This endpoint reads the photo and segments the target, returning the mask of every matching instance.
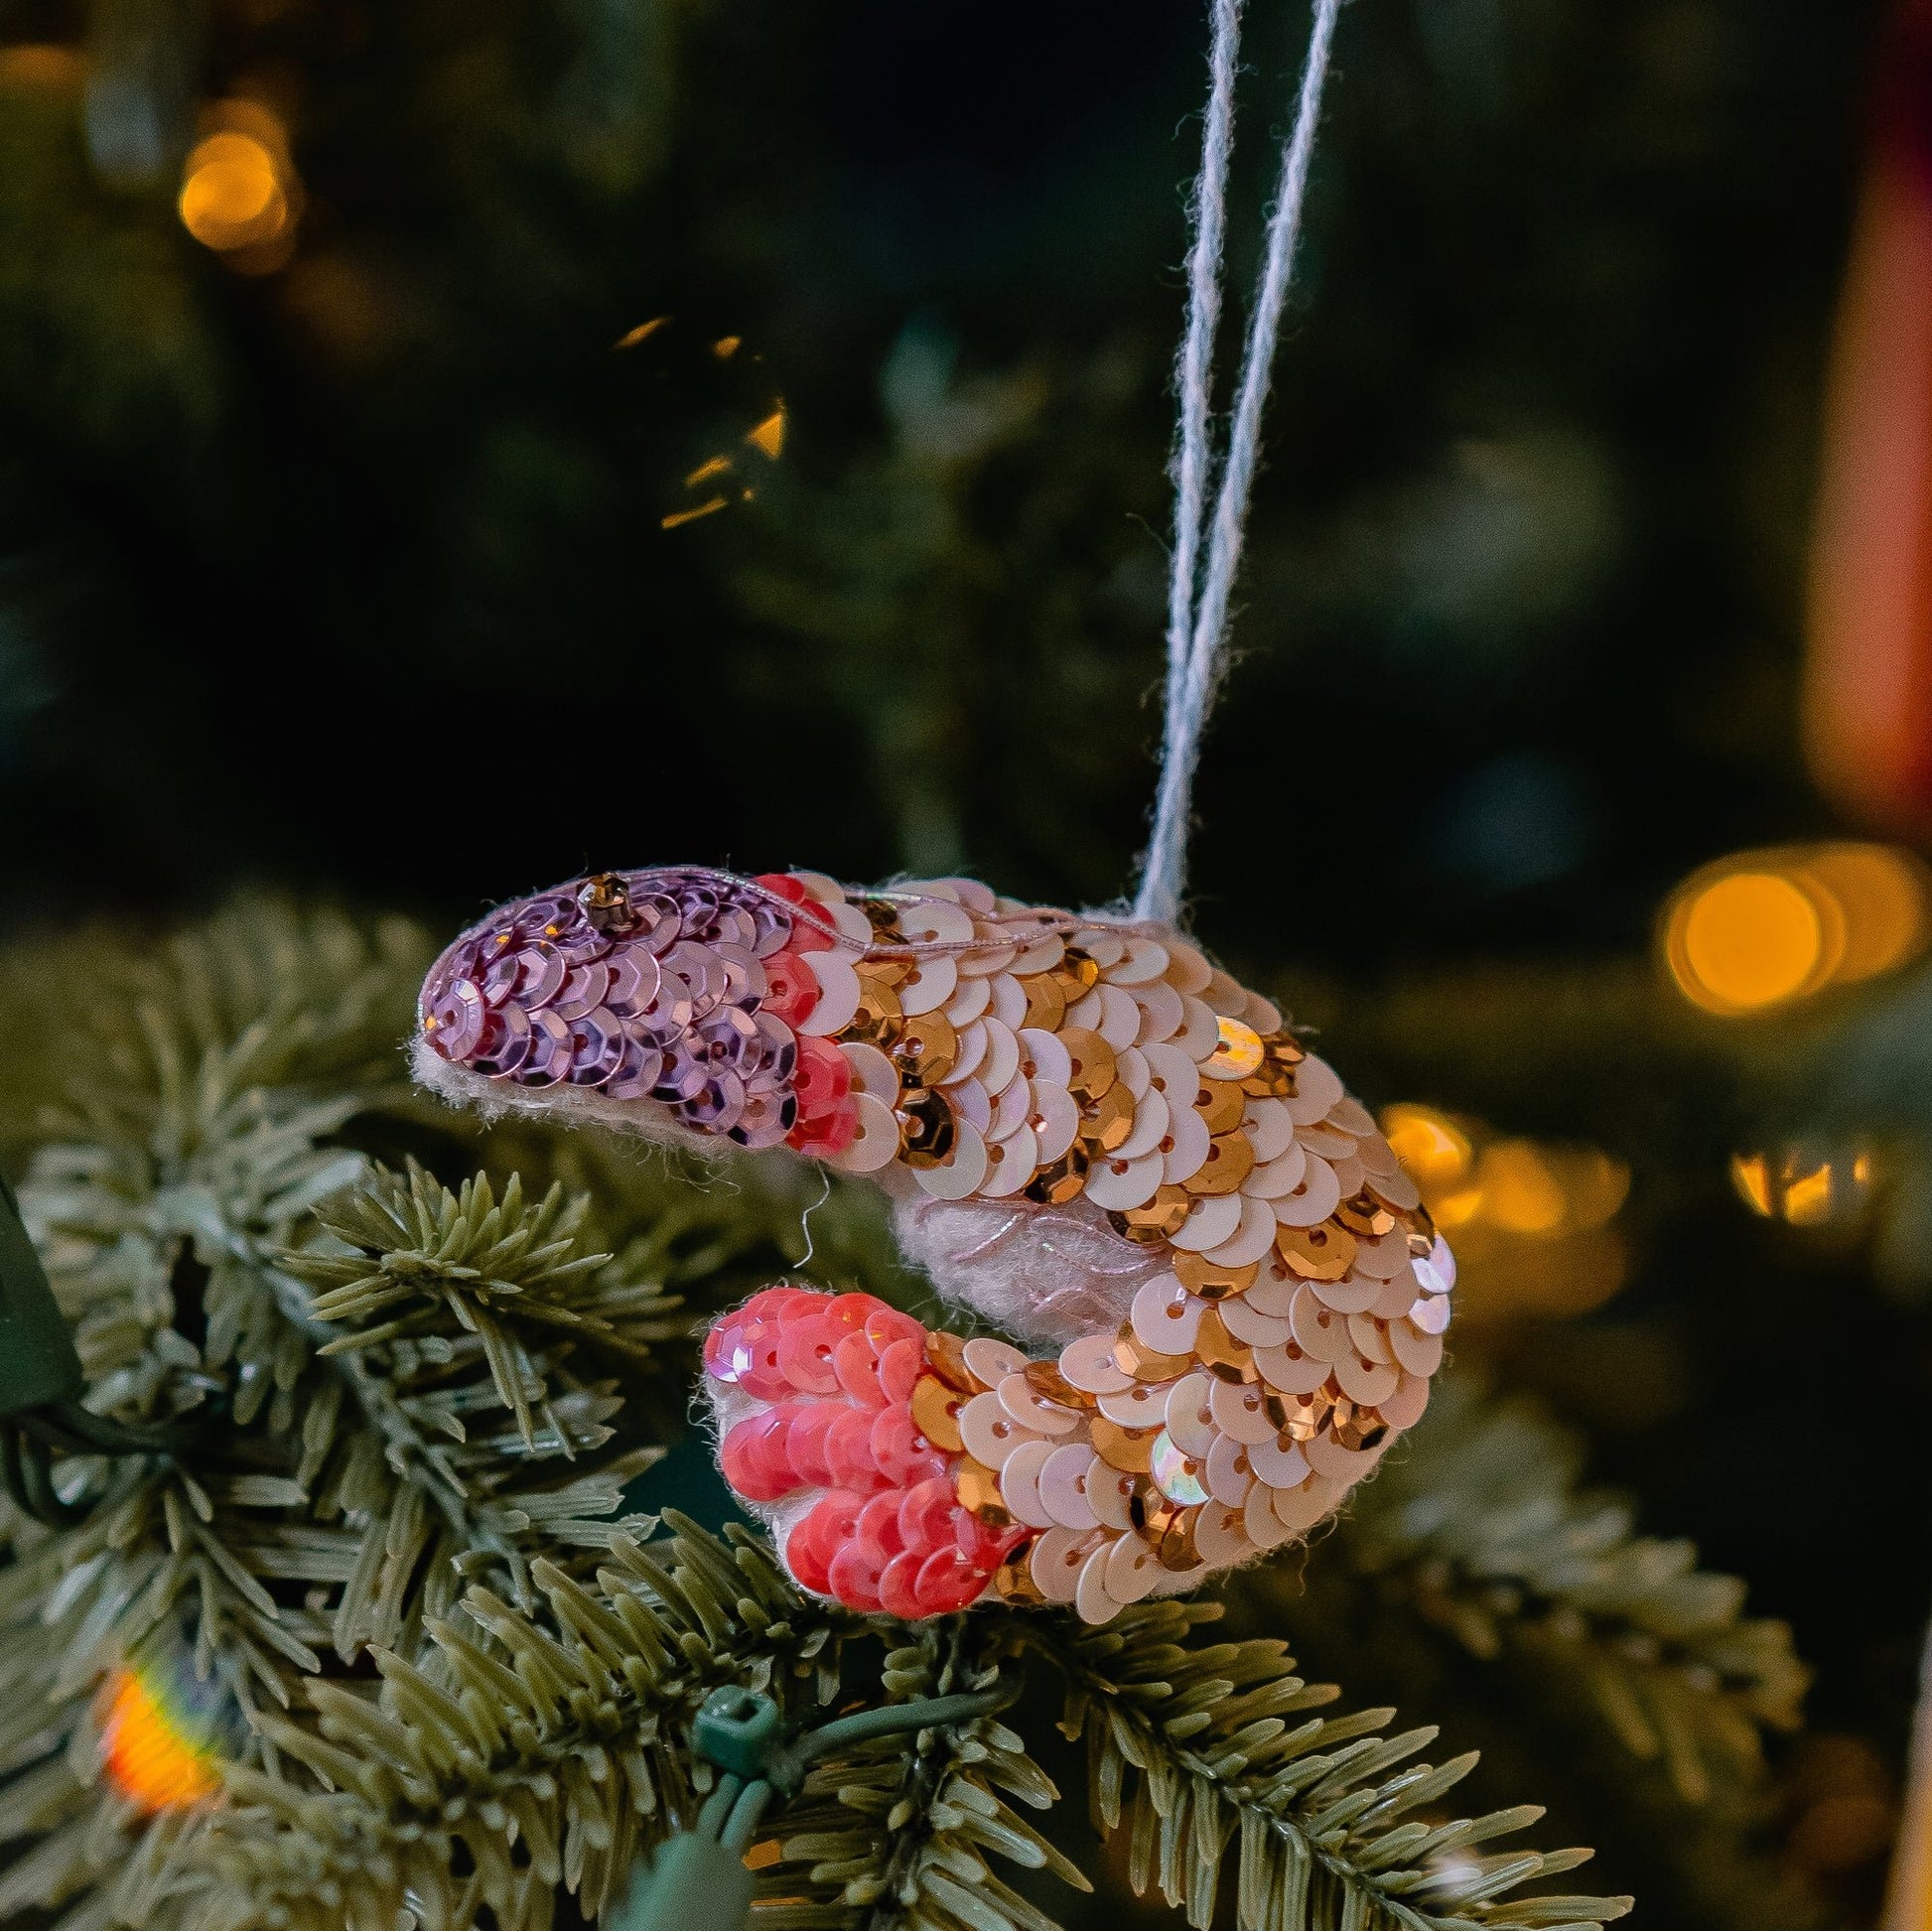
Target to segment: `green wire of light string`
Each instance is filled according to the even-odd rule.
[[[1007,1707],[1021,1692],[1014,1680],[985,1691],[916,1700],[854,1713],[783,1741],[776,1734],[777,1708],[769,1696],[735,1688],[714,1693],[694,1729],[694,1750],[718,1765],[722,1773],[690,1830],[672,1834],[643,1868],[619,1921],[622,1931],[738,1931],[749,1919],[755,1879],[742,1862],[773,1800],[796,1793],[811,1763],[868,1740],[970,1721]],[[755,1759],[760,1774],[748,1775]]]

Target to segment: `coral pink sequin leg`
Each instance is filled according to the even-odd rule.
[[[965,1506],[956,1494],[954,1468],[959,1457],[931,1444],[914,1418],[914,1400],[955,1408],[927,1359],[925,1327],[872,1296],[772,1288],[716,1323],[706,1341],[705,1368],[720,1395],[749,1410],[728,1426],[720,1450],[727,1479],[740,1496],[759,1505],[808,1500],[783,1539],[786,1563],[802,1586],[858,1609],[914,1618],[954,1611],[978,1599],[1026,1530],[1016,1525],[995,1526]]]

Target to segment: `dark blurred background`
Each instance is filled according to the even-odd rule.
[[[63,906],[79,876],[164,905],[260,874],[451,908],[637,851],[842,871],[975,864],[1014,891],[1092,900],[1122,888],[1149,792],[1166,518],[1163,461],[1204,23],[1173,5],[590,0],[526,7],[105,0],[94,10],[9,3],[0,165],[0,396],[5,408],[4,807],[23,828],[3,883],[11,907]],[[1197,880],[1208,933],[1359,964],[1403,954],[1639,939],[1660,884],[1719,844],[1816,818],[1792,755],[1791,668],[1823,344],[1847,228],[1871,10],[1843,4],[1544,6],[1517,0],[1362,0],[1345,17],[1238,635],[1248,659],[1208,756]],[[264,109],[285,212],[251,224],[248,160],[227,159],[241,214],[200,246],[176,212],[187,149],[236,101]],[[1298,9],[1256,9],[1234,279],[1243,285],[1304,26]],[[723,450],[758,498],[666,532],[660,516],[709,497],[682,478]],[[762,468],[739,440],[780,396],[790,413],[782,461]],[[1321,878],[1319,928],[1257,874]],[[612,343],[660,314],[673,321],[627,352]]]
[[[178,916],[258,885],[412,910],[441,924],[594,865],[685,860],[868,876],[962,869],[1050,901],[1105,901],[1127,886],[1153,784],[1164,594],[1169,386],[1203,59],[1199,8],[1140,0],[103,0],[0,2],[0,924]],[[1325,1031],[1357,1085],[1442,1144],[1436,1195],[1474,1255],[1461,1362],[1559,1413],[1658,1533],[1696,1535],[1817,1665],[1810,1733],[1783,1748],[1752,1852],[1855,1920],[1874,1910],[1894,1819],[1932,1563],[1926,1417],[1932,1369],[1932,1016],[1912,745],[1805,761],[1857,657],[1807,634],[1807,570],[1863,593],[1856,488],[1844,544],[1817,561],[1813,537],[1833,337],[1863,180],[1913,145],[1928,97],[1913,26],[1848,0],[1356,0],[1345,10],[1241,595],[1237,669],[1205,753],[1194,875],[1200,935]],[[1455,1746],[1485,1740],[1510,1772],[1491,1796],[1551,1795],[1564,1828],[1606,1845],[1599,1888],[1645,1883],[1647,1924],[1749,1921],[1723,1876],[1683,1877],[1698,1832],[1617,1796],[1618,1766],[1566,1763],[1545,1792],[1501,1709],[1433,1669]],[[1246,286],[1306,18],[1269,5],[1251,23],[1232,282]],[[1910,328],[1841,338],[1841,380],[1910,397]],[[1837,474],[1883,474],[1909,521],[1921,473],[1851,410]],[[1864,258],[1911,316],[1911,168],[1896,230],[1866,226]],[[1292,1634],[1316,1668],[1354,1666],[1349,1622],[1314,1611]]]

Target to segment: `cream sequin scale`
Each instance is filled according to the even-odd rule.
[[[1172,929],[1018,905],[964,879],[851,892],[822,877],[666,869],[605,875],[502,908],[449,948],[424,987],[415,1064],[425,1082],[459,1100],[586,1115],[655,1135],[777,1146],[875,1179],[895,1197],[901,1245],[944,1295],[1049,1353],[933,1330],[868,1296],[773,1287],[714,1324],[704,1354],[727,1478],[768,1523],[797,1581],[856,1607],[923,1617],[986,1600],[1069,1602],[1093,1622],[1152,1592],[1174,1590],[1311,1529],[1423,1412],[1448,1323],[1454,1264],[1374,1121],[1264,999],[1244,989]]]

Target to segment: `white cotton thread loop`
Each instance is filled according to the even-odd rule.
[[[1228,609],[1244,546],[1246,520],[1271,375],[1305,204],[1311,157],[1340,0],[1318,0],[1293,127],[1283,152],[1277,196],[1270,219],[1204,570],[1194,598],[1194,550],[1183,580],[1178,540],[1171,585],[1168,695],[1162,770],[1153,828],[1134,906],[1136,917],[1171,922],[1177,918],[1183,887],[1193,783],[1202,733],[1226,659]],[[1172,617],[1183,595],[1194,611],[1184,652],[1178,649]],[[1181,440],[1184,450],[1189,394],[1183,379]],[[1176,535],[1183,523],[1177,479]],[[1190,300],[1188,335],[1191,343],[1195,314]]]
[[[1189,207],[1194,233],[1187,264],[1189,305],[1175,372],[1178,413],[1171,470],[1175,496],[1168,625],[1167,720],[1176,717],[1193,633],[1195,588],[1212,467],[1209,427],[1214,344],[1219,325],[1226,190],[1232,147],[1241,0],[1213,0],[1209,97],[1204,117],[1201,161]]]
[[[1313,143],[1339,0],[1319,0],[1294,129],[1285,149],[1276,206],[1270,219],[1266,251],[1234,414],[1227,461],[1216,505],[1212,543],[1197,613],[1190,664],[1190,679],[1211,674],[1224,651],[1227,607],[1244,544],[1246,516],[1259,450],[1259,437],[1305,203]]]

